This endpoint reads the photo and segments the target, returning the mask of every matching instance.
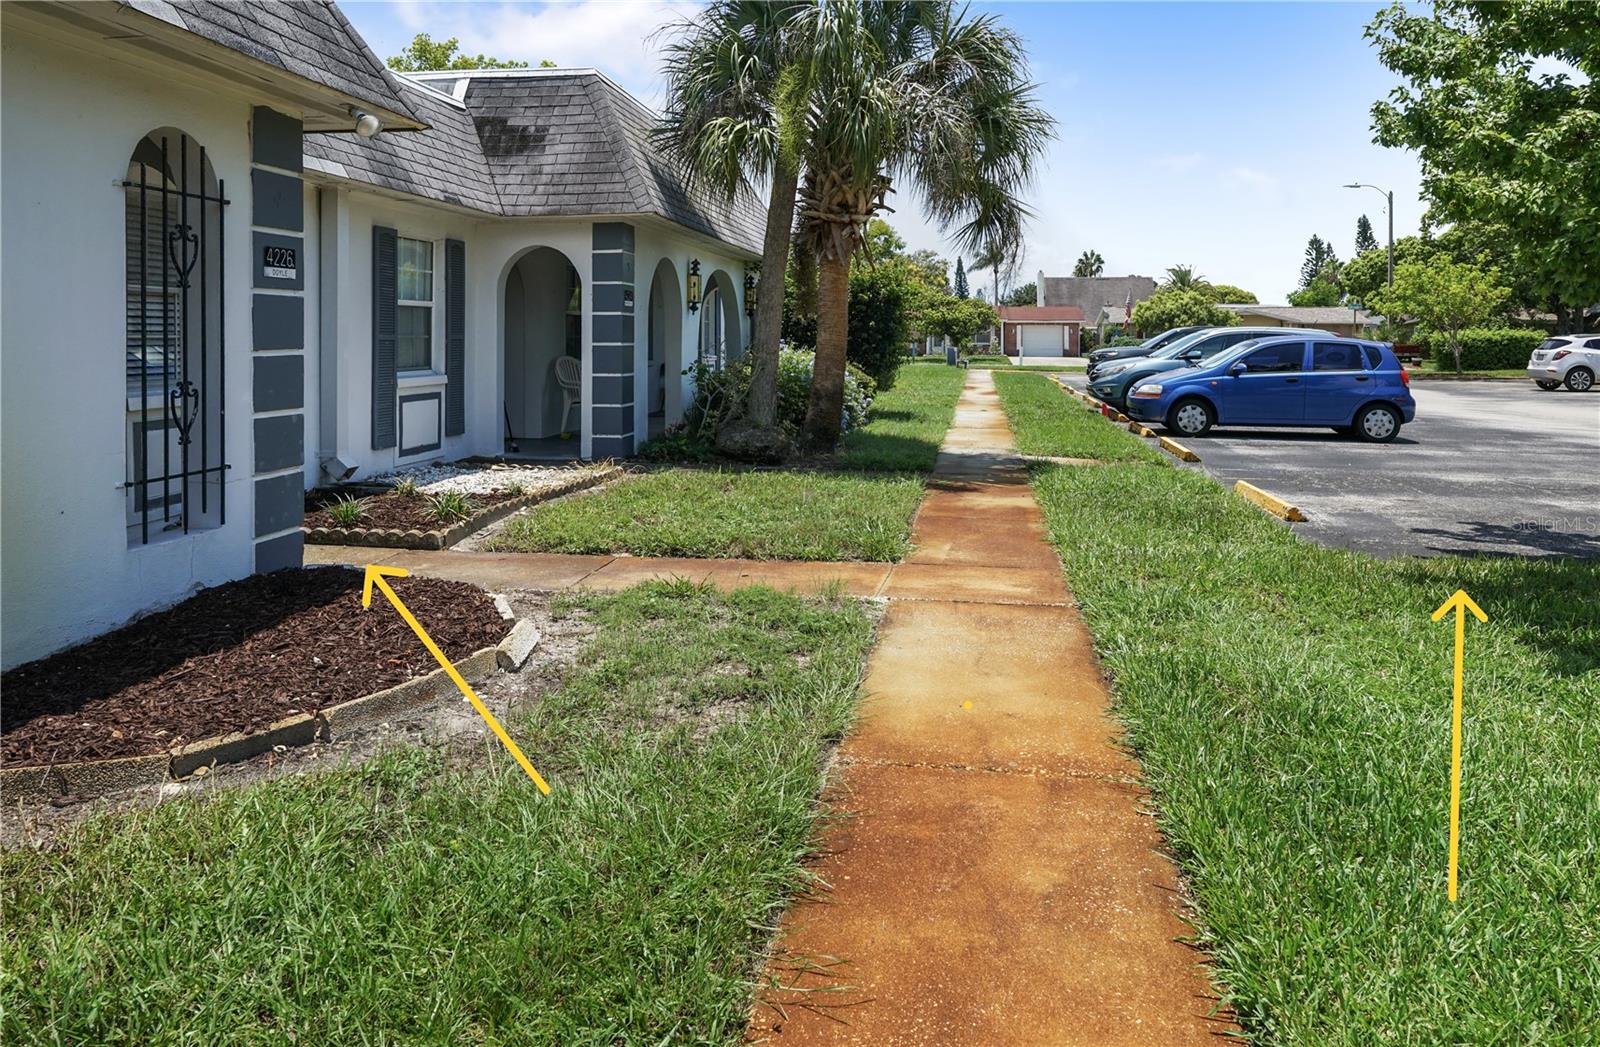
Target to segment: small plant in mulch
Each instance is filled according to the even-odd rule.
[[[365,516],[367,511],[365,503],[360,499],[347,495],[339,498],[324,508],[327,513],[339,526],[350,527],[358,525]]]
[[[395,481],[391,491],[396,495],[403,498],[411,498],[417,496],[419,492],[418,485],[412,477],[405,477]]]
[[[528,492],[528,486],[518,481],[514,481],[506,484],[501,490],[501,493],[511,497],[520,497],[524,495]]]
[[[477,503],[466,493],[458,491],[445,491],[431,496],[427,500],[427,512],[437,523],[450,524],[468,519],[477,509]]]

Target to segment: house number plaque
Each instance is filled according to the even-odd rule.
[[[264,247],[263,268],[263,275],[268,278],[292,280],[297,277],[297,256],[295,248],[269,245]]]

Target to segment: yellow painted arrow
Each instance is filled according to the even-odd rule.
[[[385,577],[402,577],[410,575],[407,569],[369,564],[365,569],[362,602],[363,609],[370,608],[374,584],[379,588],[462,693],[466,697],[542,793],[548,795],[551,789],[504,729],[386,581]]]
[[[1457,881],[1459,834],[1459,813],[1462,748],[1462,725],[1465,616],[1469,610],[1480,622],[1487,622],[1486,615],[1464,590],[1458,590],[1432,614],[1432,620],[1437,622],[1453,608],[1456,612],[1455,627],[1453,694],[1451,787],[1447,892],[1450,902],[1457,901]]]

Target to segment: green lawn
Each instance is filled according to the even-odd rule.
[[[1041,375],[996,373],[995,383],[1015,434],[1019,452],[1031,455],[1156,462],[1162,460],[1160,453],[1148,443],[1134,438],[1106,421],[1063,392],[1054,381]]]
[[[673,468],[631,477],[598,492],[551,502],[512,520],[488,546],[494,550],[771,559],[895,561],[908,551],[911,519],[923,495],[923,481],[916,476],[804,471],[757,471]]]
[[[447,764],[435,751],[408,747],[352,768],[169,801],[148,812],[99,816],[50,849],[0,855],[6,925],[0,945],[0,1039],[7,1043],[138,1045],[417,1044],[739,1044],[763,947],[783,901],[805,881],[825,749],[848,726],[871,627],[855,602],[803,599],[752,587],[723,596],[682,582],[572,600],[601,627],[561,687],[507,725],[553,785],[545,799],[490,739],[481,758]]]
[[[1435,557],[1390,561],[1312,546],[1201,474],[1141,463],[1080,467],[1035,465],[1034,485],[1156,799],[1158,816],[1200,909],[1200,937],[1255,1043],[1278,1045],[1469,1044],[1591,1044],[1600,1041],[1600,761],[1600,563]],[[1445,900],[1453,629],[1429,616],[1459,586],[1480,602],[1490,622],[1468,624],[1460,902]],[[1132,445],[1135,439],[1096,419],[1110,437]]]
[[[932,469],[939,448],[952,421],[956,402],[965,380],[965,372],[952,367],[924,367],[900,366],[894,385],[874,399],[866,426],[845,436],[837,456],[837,465],[849,470],[926,472]]]

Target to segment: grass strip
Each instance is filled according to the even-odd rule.
[[[9,1043],[146,1045],[739,1043],[763,947],[780,905],[804,881],[826,748],[847,727],[872,626],[859,604],[841,599],[808,600],[753,587],[724,595],[683,583],[656,583],[613,595],[568,598],[564,611],[589,616],[598,630],[561,687],[507,723],[555,788],[543,799],[495,742],[448,762],[435,751],[407,747],[352,768],[177,799],[143,812],[96,816],[51,849],[0,855],[6,932],[0,940],[0,1038]]]
[[[1254,1043],[1303,1045],[1440,1044],[1589,1044],[1600,1038],[1600,619],[1600,564],[1571,560],[1429,558],[1386,561],[1310,545],[1199,473],[1140,465],[1073,466],[1034,466],[1034,485],[1157,802],[1160,821],[1200,908],[1200,935]],[[1445,900],[1453,631],[1428,616],[1458,587],[1467,590],[1489,614],[1489,624],[1470,623],[1467,660],[1460,903]],[[1086,415],[1120,441],[1133,439]]]
[[[758,559],[896,561],[908,552],[911,520],[924,491],[920,477],[822,472],[668,469],[632,477],[595,493],[545,504],[511,521],[488,545],[494,550]]]
[[[1031,455],[1085,458],[1118,461],[1158,462],[1162,460],[1158,451],[1113,426],[1065,394],[1053,380],[1041,375],[996,372],[994,378],[1001,400],[1015,434],[1019,453]]]
[[[938,451],[953,420],[955,406],[967,376],[959,368],[901,365],[894,385],[874,399],[866,426],[843,437],[836,463],[845,470],[927,472],[933,468]]]

